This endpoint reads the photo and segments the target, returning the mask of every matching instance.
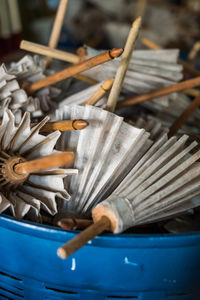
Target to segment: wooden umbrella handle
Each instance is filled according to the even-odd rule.
[[[196,77],[196,78],[191,79],[175,84],[163,88],[158,90],[143,94],[130,98],[124,100],[119,102],[117,106],[117,108],[120,108],[133,105],[156,98],[172,93],[177,92],[183,91],[183,90],[197,86],[200,86],[200,77]]]
[[[114,80],[114,78],[110,78],[106,80],[103,83],[95,92],[87,101],[86,103],[85,101],[85,106],[86,104],[91,105],[95,105],[98,101],[99,100],[109,91],[113,84]]]
[[[83,246],[89,241],[91,240],[106,230],[111,230],[111,223],[108,217],[103,216],[101,219],[87,228],[68,242],[59,248],[58,247],[57,253],[60,258],[65,259]]]
[[[59,225],[62,229],[69,230],[77,230],[81,229],[81,230],[86,228],[91,225],[92,225],[92,220],[86,219],[69,218],[64,218],[58,221],[58,227]]]
[[[200,52],[200,41],[197,41],[193,46],[188,56],[189,60],[193,60],[196,56],[198,52],[199,50]]]
[[[87,127],[89,124],[87,121],[79,119],[80,120],[67,120],[52,122],[47,122],[40,130],[40,132],[47,132],[59,130],[60,131],[68,131],[77,130],[81,130]],[[31,123],[31,127],[35,126],[37,124],[35,123]]]
[[[47,170],[52,168],[56,168],[67,164],[71,164],[74,160],[75,156],[73,152],[64,152],[56,154],[55,154],[37,159],[30,161],[23,162],[15,165],[14,168],[15,173],[19,174],[19,175],[23,174],[27,174],[36,173],[43,170]]]
[[[49,132],[58,130],[61,131],[68,131],[77,130],[81,130],[87,127],[90,124],[85,120],[80,119],[76,120],[65,120],[52,122],[48,122],[45,124],[40,128],[40,132]],[[31,128],[38,125],[38,123],[32,123],[30,124]],[[0,123],[1,125],[1,120]]]
[[[155,50],[159,50],[163,49],[161,46],[152,41],[145,37],[142,37],[141,40],[142,44],[148,48]]]
[[[178,130],[182,127],[184,123],[188,122],[187,121],[190,117],[195,111],[198,108],[200,104],[200,93],[189,105],[177,119],[172,125],[169,130],[168,136],[169,138],[171,137],[178,132]]]
[[[83,62],[76,65],[74,65],[56,73],[49,76],[45,78],[33,83],[26,86],[25,88],[28,94],[31,94],[42,88],[56,83],[65,79],[92,68],[96,66],[111,60],[118,57],[122,54],[123,50],[122,48],[115,48],[113,49],[105,52],[91,58]]]
[[[80,62],[79,56],[68,52],[50,48],[49,47],[38,44],[24,40],[22,40],[20,44],[20,49],[21,49],[35,53],[40,54],[38,55],[43,55],[53,58],[68,62],[70,63],[77,64]],[[73,77],[77,79],[88,83],[93,85],[94,84],[98,83],[97,81],[87,76],[81,74],[77,74],[73,76]]]
[[[53,49],[49,47],[35,43],[24,40],[22,40],[20,44],[20,49],[21,49],[32,52],[37,54],[46,56],[57,59],[75,64],[79,63],[79,59],[78,55],[64,51]]]
[[[147,4],[147,0],[138,0],[137,5],[136,12],[136,16],[139,17],[139,16],[143,18],[144,16]]]

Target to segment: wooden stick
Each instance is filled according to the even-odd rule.
[[[59,130],[60,131],[66,131],[77,130],[81,130],[87,127],[89,124],[87,121],[79,119],[80,120],[66,120],[62,121],[50,122],[46,123],[40,130],[40,132],[47,132]],[[31,127],[33,127],[38,124],[34,123],[31,123]]]
[[[49,47],[34,43],[24,40],[22,40],[20,44],[20,49],[21,49],[35,53],[40,54],[38,55],[43,55],[57,59],[71,63],[76,64],[80,62],[79,56],[71,53],[54,49],[49,48]],[[77,75],[72,76],[77,79],[88,83],[93,85],[99,82],[87,76],[81,74],[77,74]]]
[[[81,74],[77,74],[72,77],[77,78],[75,79],[79,80],[83,81],[92,85],[94,85],[98,83],[99,82],[85,75]]]
[[[60,0],[59,7],[58,7],[54,23],[51,35],[50,37],[48,46],[51,48],[57,48],[57,46],[59,39],[63,23],[65,14],[66,13],[66,9],[68,4],[68,0]],[[48,66],[52,59],[48,57],[47,56],[46,62],[46,66]]]
[[[81,230],[86,228],[91,225],[93,224],[92,220],[85,219],[69,218],[64,218],[58,221],[58,226],[66,230],[77,230],[81,229]]]
[[[77,120],[67,120],[51,122],[48,122],[41,127],[40,132],[49,132],[58,130],[61,131],[62,131],[81,130],[87,127],[89,124],[88,122],[84,120],[79,119]],[[31,128],[37,125],[39,123],[32,123],[30,124]],[[1,125],[1,120],[0,123]]]
[[[107,51],[89,59],[79,64],[70,67],[56,73],[38,81],[33,83],[26,87],[28,94],[31,94],[40,89],[70,77],[74,75],[82,72],[92,68],[98,65],[120,56],[122,54],[123,50],[122,48],[114,48],[113,50]]]
[[[200,104],[200,93],[189,105],[184,111],[177,119],[172,125],[169,130],[168,137],[169,135],[169,138],[177,133],[178,131],[187,121],[199,106]]]
[[[163,48],[154,42],[150,40],[147,38],[144,37],[142,38],[141,39],[142,44],[148,48],[155,50],[159,50],[163,49]]]
[[[194,76],[200,76],[200,72],[193,67],[188,63],[179,59],[178,58],[178,62],[181,64],[182,64],[184,71],[189,73],[190,74]]]
[[[22,40],[20,44],[20,49],[22,49],[31,52],[41,55],[47,56],[53,58],[68,62],[75,64],[79,63],[79,59],[78,55],[64,51],[53,49],[49,47],[38,44],[24,40]]]
[[[137,104],[138,103],[139,103],[166,95],[171,93],[183,91],[183,90],[197,86],[200,86],[200,77],[198,77],[188,80],[169,86],[163,88],[158,90],[140,95],[130,98],[124,100],[119,102],[117,106],[117,108],[120,108]]]
[[[79,58],[80,62],[83,62],[85,59],[87,54],[88,54],[86,49],[83,45],[82,47],[79,47],[76,52]]]
[[[183,67],[185,72],[187,72],[194,76],[200,76],[200,72],[192,67],[191,65],[186,62],[182,60],[178,59],[178,63],[182,64]],[[147,47],[151,49],[158,50],[164,49],[163,48],[154,42],[144,37],[144,38],[141,39],[141,42]]]
[[[34,160],[21,163],[15,165],[14,170],[17,174],[21,175],[22,174],[27,174],[36,173],[40,171],[58,167],[62,166],[66,164],[69,164],[73,162],[75,157],[73,152],[64,152],[56,154],[55,154],[37,159]]]
[[[128,36],[122,57],[120,64],[117,70],[114,82],[108,99],[107,106],[107,110],[111,111],[112,113],[115,109],[115,108],[118,98],[121,88],[129,63],[135,43],[136,39],[138,35],[141,24],[141,17],[138,17],[133,23]]]
[[[62,246],[63,247],[58,248],[57,253],[60,258],[65,259],[83,246],[89,241],[106,230],[110,230],[111,228],[111,224],[109,218],[103,216],[100,220],[87,228],[68,242]]]
[[[143,18],[145,12],[147,1],[148,0],[138,0],[137,5],[136,12],[136,16],[139,17],[139,16]]]
[[[196,89],[187,89],[183,91],[185,94],[195,97],[199,95],[200,91],[200,90]]]
[[[99,100],[109,91],[113,84],[114,80],[114,78],[110,78],[106,80],[103,83],[88,100],[89,101],[85,102],[85,106],[86,104],[91,105],[95,105],[98,101]]]
[[[194,58],[195,58],[197,54],[200,49],[200,41],[199,41],[195,43],[192,48],[188,56],[189,60],[194,60]]]

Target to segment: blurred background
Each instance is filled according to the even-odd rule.
[[[126,40],[130,25],[137,15],[143,15],[143,23],[139,38],[136,47],[139,48],[144,48],[140,41],[142,36],[148,38],[163,47],[168,48],[180,48],[181,52],[181,58],[186,59],[189,52],[195,43],[200,41],[200,0],[69,0],[61,36],[58,47],[59,49],[75,52],[77,48],[85,44],[92,47],[99,48],[123,47]],[[42,44],[47,46],[59,0],[0,0],[0,53],[1,61],[5,62],[17,59],[23,54],[18,50],[20,41],[24,39]],[[199,52],[195,61],[197,69],[199,66]]]

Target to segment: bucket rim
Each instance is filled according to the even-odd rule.
[[[122,248],[127,246],[128,247],[134,246],[135,247],[144,247],[144,243],[146,247],[155,247],[155,242],[160,247],[168,245],[178,246],[200,244],[200,231],[192,231],[194,232],[180,233],[155,233],[151,234],[125,233],[116,234],[110,233],[105,233],[97,237],[88,243],[88,245],[98,246],[103,247],[107,246],[114,247],[118,247]],[[0,227],[4,228],[8,230],[13,231],[27,235],[37,237],[43,239],[60,242],[65,242],[71,239],[81,231],[75,230],[64,230],[58,227],[51,225],[46,225],[26,220],[22,220],[5,214],[0,214]],[[122,241],[124,243],[121,245]]]

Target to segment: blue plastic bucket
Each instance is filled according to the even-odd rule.
[[[1,214],[0,219],[0,299],[73,299],[82,299],[86,300],[95,299],[134,299],[163,300],[200,299],[200,233],[182,234],[147,234],[143,235],[125,234],[117,235],[105,234],[96,238],[66,260],[60,259],[56,253],[58,247],[75,236],[77,232],[68,232],[49,226],[43,226],[26,221],[22,221]]]

